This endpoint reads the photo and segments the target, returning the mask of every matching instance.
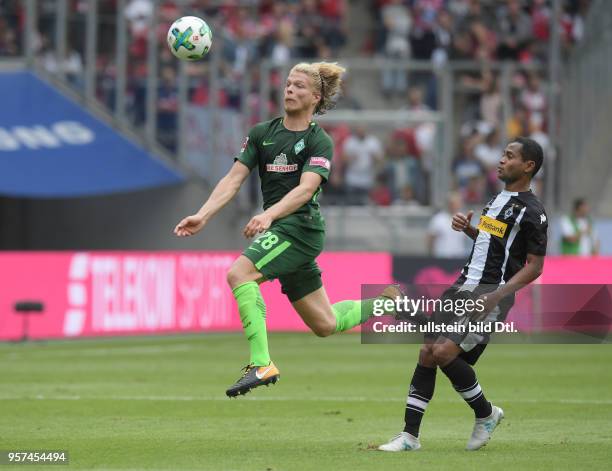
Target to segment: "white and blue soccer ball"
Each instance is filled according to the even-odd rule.
[[[182,60],[193,61],[201,59],[209,52],[212,44],[212,32],[206,22],[200,18],[192,16],[186,16],[178,19],[170,26],[167,36],[167,43],[172,53],[178,58]]]

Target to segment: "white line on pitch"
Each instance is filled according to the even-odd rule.
[[[119,395],[107,396],[58,395],[54,396],[39,395],[33,396],[18,396],[0,396],[0,401],[17,400],[50,400],[67,401],[90,400],[145,401],[173,401],[177,402],[186,401],[197,401],[201,402],[216,401],[227,401],[228,397],[220,396],[203,397],[193,396],[123,396]],[[319,402],[323,401],[328,402],[372,402],[385,403],[389,402],[398,403],[406,400],[401,398],[380,398],[358,397],[337,397],[333,396],[317,397],[290,397],[276,396],[256,397],[252,396],[241,398],[239,400],[254,401],[300,401]],[[544,403],[544,402],[556,404],[589,404],[612,405],[612,399],[594,400],[584,399],[559,399],[555,400],[547,399],[498,399],[497,402],[502,403]],[[436,397],[433,401],[446,403],[459,402],[459,399],[437,399]]]

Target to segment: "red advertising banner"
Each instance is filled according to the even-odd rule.
[[[76,252],[4,252],[0,256],[0,340],[16,340],[23,337],[27,328],[28,339],[189,332],[204,332],[242,330],[234,299],[226,281],[226,273],[239,252]],[[359,299],[361,284],[367,282],[384,284],[391,282],[392,255],[381,253],[347,253],[325,253],[318,258],[327,292],[332,302],[344,299]],[[277,281],[261,285],[267,308],[267,323],[269,330],[308,330],[281,291]],[[44,312],[25,315],[15,312],[15,302],[27,300],[43,302]]]

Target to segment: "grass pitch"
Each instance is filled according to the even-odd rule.
[[[71,457],[68,469],[185,469],[269,471],[335,470],[514,469],[519,470],[610,469],[612,434],[612,346],[560,345],[490,345],[476,368],[487,398],[504,408],[506,418],[487,447],[477,452],[463,451],[473,424],[472,412],[451,387],[446,377],[439,371],[435,395],[427,411],[421,431],[422,450],[415,453],[383,453],[370,449],[402,431],[405,396],[417,356],[417,345],[361,345],[359,335],[347,334],[321,339],[309,334],[270,334],[270,349],[282,377],[277,385],[257,389],[245,397],[231,400],[224,397],[225,388],[236,380],[247,357],[247,344],[242,334],[152,337],[0,345],[0,449],[66,449]],[[48,466],[27,466],[31,469],[62,469]]]

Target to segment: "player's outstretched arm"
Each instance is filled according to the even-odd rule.
[[[193,235],[202,230],[208,221],[230,201],[238,192],[242,184],[250,173],[250,169],[240,161],[236,161],[228,173],[219,182],[216,186],[208,199],[196,214],[187,217],[181,220],[174,229],[174,233],[180,237],[184,237]]]
[[[319,174],[307,171],[302,173],[299,185],[297,186],[288,193],[278,202],[261,214],[254,216],[245,227],[244,232],[245,237],[250,238],[268,229],[274,221],[290,215],[310,200],[321,184],[322,178]]]

